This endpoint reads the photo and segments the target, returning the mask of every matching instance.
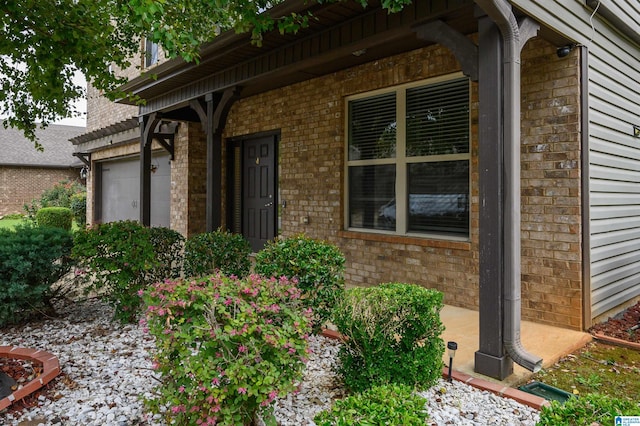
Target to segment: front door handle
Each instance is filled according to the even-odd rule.
[[[263,206],[267,207],[271,207],[273,204],[273,202],[268,202],[270,203],[267,203]]]

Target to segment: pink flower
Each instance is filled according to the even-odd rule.
[[[144,290],[140,289],[141,290],[137,290],[139,291],[137,292],[139,296],[143,296],[144,294]]]
[[[211,385],[218,386],[220,384],[220,380],[216,377],[214,377],[211,382],[213,384]]]
[[[185,388],[184,386],[180,386],[178,389],[178,390],[180,393],[184,392]]]
[[[238,388],[238,393],[242,394],[246,394],[247,393],[247,389],[242,387]]]
[[[243,353],[247,351],[247,347],[243,345],[241,345],[238,347],[238,351],[241,353]]]
[[[186,408],[184,405],[181,405],[177,406],[173,406],[171,409],[173,413],[175,413],[186,412]]]

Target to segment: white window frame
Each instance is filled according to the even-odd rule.
[[[471,179],[472,173],[471,164],[472,139],[471,130],[471,116],[469,118],[468,140],[469,145],[467,153],[406,157],[406,93],[407,89],[435,84],[466,77],[460,72],[376,90],[349,96],[345,98],[345,127],[344,206],[344,225],[346,230],[357,232],[413,237],[428,239],[437,239],[457,241],[470,241],[471,235],[471,221],[468,217],[468,236],[459,236],[435,233],[408,231],[408,221],[407,202],[396,203],[396,231],[356,227],[350,227],[349,184],[349,168],[357,166],[380,165],[396,165],[396,179],[395,188],[396,198],[406,199],[408,197],[407,168],[409,164],[418,163],[467,160],[469,169],[469,191],[468,195],[469,208],[467,213],[470,217],[471,205]],[[349,160],[349,138],[350,126],[349,101],[364,99],[393,92],[396,92],[396,150],[394,158],[362,160]],[[469,80],[469,114],[471,115],[471,82]]]

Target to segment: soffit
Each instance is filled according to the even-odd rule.
[[[326,4],[309,3],[297,1],[284,3],[273,10],[281,14],[292,11],[302,13],[308,10],[314,14],[309,26],[295,34],[281,35],[277,32],[265,33],[262,48],[252,45],[247,34],[224,33],[201,50],[201,60],[198,65],[175,59],[162,64],[152,70],[155,75],[137,77],[122,88],[146,99],[147,105],[140,108],[142,113],[181,108],[189,100],[236,85],[243,86],[242,98],[258,93],[428,45],[424,40],[418,40],[411,29],[412,25],[439,19],[466,35],[477,32],[477,22],[473,15],[474,5],[473,0],[417,0],[397,14],[389,14],[377,5],[372,5],[365,9],[358,2],[348,1]],[[352,53],[364,49],[364,53],[358,57]]]

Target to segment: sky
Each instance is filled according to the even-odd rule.
[[[75,103],[76,109],[82,113],[80,117],[68,118],[63,119],[55,122],[54,124],[60,124],[65,125],[85,127],[86,125],[86,98],[84,98]],[[83,74],[77,71],[74,81],[76,84],[80,85],[86,89],[86,80]]]

